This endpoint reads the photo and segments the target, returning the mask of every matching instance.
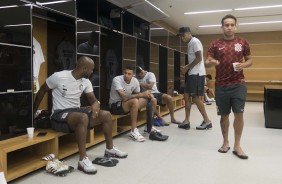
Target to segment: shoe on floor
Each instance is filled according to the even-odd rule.
[[[231,152],[239,158],[242,159],[248,159],[248,156],[246,155],[239,155],[237,151],[235,151]]]
[[[49,154],[43,157],[42,158],[42,159],[47,161],[50,160],[51,160],[55,158],[55,155],[53,154]]]
[[[126,158],[128,155],[129,154],[120,150],[116,147],[114,146],[113,148],[109,150],[110,149],[105,149],[105,151],[104,156],[108,158],[111,157],[122,158]]]
[[[87,174],[95,174],[97,173],[97,169],[95,167],[89,159],[90,158],[86,157],[84,159],[78,162],[78,170],[79,170]]]
[[[153,131],[157,132],[161,132],[162,131],[154,127],[152,127],[151,130],[151,132]],[[148,132],[147,127],[145,127],[144,132],[148,133],[150,133],[150,132]]]
[[[179,121],[171,121],[171,123],[177,124],[181,124],[181,122]]]
[[[205,104],[208,105],[212,105],[212,102],[208,101],[206,101]]]
[[[188,130],[190,129],[190,123],[186,123],[184,122],[180,124],[179,123],[178,128],[180,128]]]
[[[215,102],[216,100],[213,98],[210,99],[211,102]]]
[[[157,132],[151,132],[149,136],[150,141],[151,140],[164,141],[168,139],[168,136],[166,135],[162,135],[161,133]]]
[[[67,174],[68,173],[69,173],[68,169],[67,169],[60,164],[56,162],[51,160],[52,161],[48,161],[46,167],[46,172],[53,174],[57,176],[66,176]]]
[[[227,153],[230,149],[230,147],[221,147],[218,151],[218,152],[223,153]]]
[[[110,158],[100,157],[98,158],[94,158],[96,159],[91,162],[94,164],[95,164],[107,167],[112,167],[116,166],[116,163],[112,160]]]
[[[144,142],[146,139],[140,134],[138,129],[136,127],[133,132],[132,130],[129,135],[129,137],[133,139],[135,141],[140,142]]]
[[[69,166],[63,161],[61,161],[57,159],[53,159],[53,162],[55,162],[59,164],[59,165],[70,173],[74,170],[74,167],[70,166]]]
[[[211,122],[207,123],[203,121],[201,125],[196,127],[197,130],[203,130],[212,128],[212,123]]]

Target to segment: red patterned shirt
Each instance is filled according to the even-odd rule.
[[[232,40],[226,40],[222,38],[214,41],[210,44],[207,55],[219,61],[220,64],[216,66],[216,77],[215,85],[218,86],[228,86],[232,85],[241,84],[245,82],[244,77],[243,70],[239,72],[235,71],[234,71],[232,63],[233,63],[237,62],[242,63],[245,56],[250,56],[250,47],[247,41],[246,40],[241,38],[236,37]]]

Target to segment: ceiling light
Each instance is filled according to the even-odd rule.
[[[165,28],[163,28],[150,28],[150,30],[161,30]]]
[[[59,1],[47,2],[44,3],[36,2],[36,4],[43,5],[55,4],[60,3],[68,2],[70,0],[63,0]]]
[[[272,5],[268,6],[265,6],[253,7],[239,8],[233,9],[237,11],[243,10],[247,10],[260,9],[273,8],[277,8],[282,7],[282,5]]]
[[[222,25],[218,24],[216,25],[207,25],[197,26],[202,28],[209,27],[220,27]]]
[[[191,12],[186,12],[183,14],[189,15],[194,14],[198,14],[213,13],[224,12],[228,11],[232,11],[232,9],[226,9],[222,10],[213,10],[205,11]]]
[[[144,1],[160,12],[168,17],[170,17],[168,15],[159,8],[147,0]]]
[[[13,5],[9,6],[1,6],[0,9],[9,8],[18,7],[18,5]]]
[[[248,25],[261,24],[265,24],[278,23],[282,23],[282,21],[267,21],[265,22],[250,22],[242,23],[238,23],[238,25]],[[216,27],[221,27],[221,25],[219,24],[215,25],[205,25],[197,26],[200,28]]]
[[[239,23],[239,25],[247,25],[260,24],[265,24],[278,23],[282,23],[282,21],[268,21],[266,22],[255,22],[243,23]]]
[[[32,24],[16,24],[14,25],[4,25],[4,27],[11,27],[24,26],[30,26]]]

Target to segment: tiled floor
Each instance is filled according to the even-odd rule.
[[[216,115],[216,109],[215,104],[205,107],[213,124],[212,130],[200,131],[194,128],[201,123],[202,119],[195,105],[192,106],[191,121],[192,125],[190,130],[177,129],[177,125],[173,124],[167,127],[161,127],[162,132],[170,136],[166,142],[160,142],[148,140],[143,143],[134,142],[128,138],[128,133],[119,136],[114,139],[114,144],[121,149],[128,152],[129,156],[125,159],[121,159],[117,166],[112,168],[97,166],[98,172],[96,175],[87,175],[77,170],[65,177],[57,177],[47,173],[43,169],[35,172],[9,183],[10,184],[82,184],[90,183],[101,184],[282,184],[282,129],[266,129],[264,126],[264,119],[262,103],[250,102],[246,103],[245,118],[245,127],[242,139],[242,146],[249,158],[248,160],[240,160],[232,154],[232,148],[227,154],[223,154],[216,152],[222,143],[222,139],[219,122],[219,116]],[[88,150],[88,155],[91,159],[103,155],[105,147],[104,142]],[[79,156],[75,155],[65,159],[68,164],[76,167]],[[178,120],[183,120],[184,116],[184,108],[175,113]],[[230,145],[234,142],[233,133],[233,127],[230,125]],[[234,117],[230,114],[231,123]],[[169,120],[168,115],[165,119]],[[143,131],[144,127],[139,128]]]

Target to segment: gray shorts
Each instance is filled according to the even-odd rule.
[[[190,94],[188,95],[193,97],[198,96],[203,96],[204,94],[205,75],[201,76],[197,75],[189,75],[187,80],[186,82],[185,89],[185,93],[186,93]]]
[[[244,83],[239,85],[228,86],[220,87],[216,87],[215,89],[216,103],[217,107],[217,111],[218,115],[226,115],[230,114],[231,110],[231,107],[234,113],[243,113],[244,111],[246,97],[246,93],[247,89]]]
[[[84,113],[88,115],[88,117],[90,117],[92,113],[92,110],[90,106],[86,107],[74,108],[72,108],[60,110],[55,110],[53,114],[51,116],[51,124],[52,128],[56,131],[67,133],[70,133],[74,131],[75,130],[71,130],[68,124],[68,118],[72,111],[73,112],[79,112]],[[90,124],[87,125],[90,126]]]

